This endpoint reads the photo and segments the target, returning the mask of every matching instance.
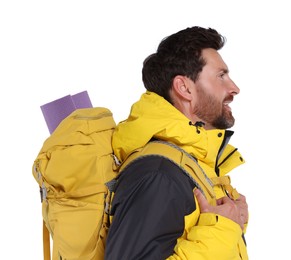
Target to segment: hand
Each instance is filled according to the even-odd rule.
[[[240,211],[240,216],[243,223],[244,224],[246,224],[248,221],[249,214],[248,211],[248,205],[246,201],[246,199],[244,195],[240,194],[240,197],[236,200],[233,202],[239,207]]]
[[[240,226],[243,231],[244,227],[244,224],[247,223],[248,219],[248,205],[247,205],[245,196],[244,196],[240,194],[240,197],[236,200],[235,201],[226,196],[221,198],[217,200],[217,205],[215,206],[210,205],[204,196],[199,189],[195,189],[194,192],[195,195],[199,204],[201,213],[214,213],[225,217],[230,219],[240,225]]]

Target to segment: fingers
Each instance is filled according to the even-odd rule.
[[[248,204],[247,204],[245,196],[244,196],[240,194],[239,200],[238,198],[235,202],[238,207],[239,207],[241,216],[241,220],[244,224],[248,222],[249,213],[248,212]]]
[[[218,207],[218,211],[220,215],[224,216],[232,220],[238,224],[239,224],[242,230],[244,227],[244,216],[238,204],[238,202],[233,200],[228,197],[224,197],[218,200],[220,204],[216,207]]]
[[[218,200],[219,205],[224,206],[224,211],[220,213],[225,216],[231,219],[238,224],[239,224],[242,230],[244,229],[244,224],[247,223],[248,219],[248,207],[247,205],[245,196],[241,195],[238,200],[233,200],[228,197],[224,197]]]
[[[240,194],[239,193],[240,197],[236,200],[239,201],[246,202],[246,197],[244,195]]]
[[[205,213],[209,212],[217,214],[223,216],[232,220],[238,224],[239,224],[242,230],[244,229],[244,224],[247,223],[248,217],[248,207],[247,205],[245,196],[241,195],[238,200],[233,200],[226,196],[219,199],[217,199],[217,205],[215,206],[210,205],[207,200],[199,189],[195,189],[194,192],[195,195],[200,208],[201,213]]]
[[[232,200],[230,198],[225,196],[226,197],[222,197],[216,200],[217,204],[218,205],[222,205],[226,203],[230,200]]]
[[[199,205],[201,213],[205,213],[210,211],[210,206],[208,202],[200,190],[196,188],[194,191],[194,195],[195,195]]]

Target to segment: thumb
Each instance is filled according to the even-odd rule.
[[[209,212],[209,207],[210,205],[200,190],[196,188],[194,191],[194,195],[195,195],[199,205],[201,213],[204,213]]]

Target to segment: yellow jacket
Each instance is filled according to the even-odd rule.
[[[236,149],[228,143],[228,141],[233,132],[228,130],[206,130],[202,127],[197,127],[189,124],[189,119],[164,99],[152,92],[147,92],[142,95],[140,100],[133,105],[128,119],[118,124],[113,136],[112,142],[114,151],[118,158],[122,161],[135,149],[143,146],[153,138],[168,141],[174,143],[182,148],[197,159],[200,165],[210,179],[219,176],[223,176],[244,162],[244,160]],[[184,216],[184,231],[181,237],[178,238],[172,254],[166,259],[180,259],[229,260],[248,259],[246,247],[242,232],[238,224],[224,217],[216,215],[212,213],[205,213],[201,214],[196,202],[197,208],[189,214]],[[225,196],[225,191],[220,184],[214,187],[217,198]]]

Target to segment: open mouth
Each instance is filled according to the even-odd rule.
[[[231,107],[228,105],[232,102],[230,101],[225,101],[223,104],[224,108],[228,110],[229,111],[231,111]]]

